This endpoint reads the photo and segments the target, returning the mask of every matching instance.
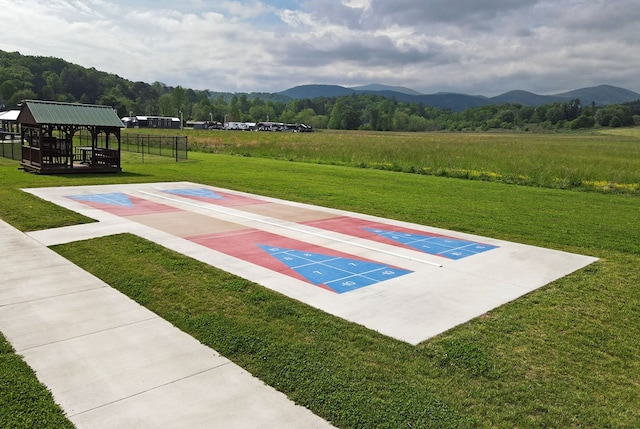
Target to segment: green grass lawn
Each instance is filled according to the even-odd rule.
[[[329,315],[250,282],[188,258],[128,234],[56,246],[55,250],[157,313],[340,428],[463,427],[564,427],[623,428],[640,426],[640,326],[637,321],[640,310],[640,201],[636,195],[574,191],[365,169],[327,163],[316,164],[260,158],[190,152],[189,161],[177,163],[151,157],[143,163],[132,154],[124,163],[123,175],[78,176],[34,176],[17,170],[17,163],[0,160],[0,218],[25,231],[91,221],[17,190],[26,187],[184,180],[370,214],[599,257],[601,261],[415,347],[378,334],[360,326]],[[1,385],[0,409],[23,402],[10,383]],[[613,181],[614,177],[634,177],[637,171],[613,171],[602,180]],[[570,165],[581,166],[581,157],[568,148]],[[625,142],[638,140],[637,135],[611,136],[613,146],[621,137]],[[619,168],[635,168],[635,159]],[[379,133],[392,141],[394,135]]]

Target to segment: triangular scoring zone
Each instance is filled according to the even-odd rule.
[[[286,265],[313,284],[323,287],[338,293],[347,292],[411,273],[412,271],[401,269],[378,263],[311,252],[273,246],[258,244],[263,250]]]

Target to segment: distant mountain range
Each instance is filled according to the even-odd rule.
[[[337,97],[354,94],[369,94],[378,95],[404,102],[413,102],[440,108],[450,109],[454,111],[461,111],[471,108],[490,104],[511,103],[517,103],[527,106],[537,106],[557,102],[571,101],[578,98],[583,105],[594,103],[599,106],[624,103],[640,100],[640,94],[626,89],[609,85],[604,85],[579,89],[563,93],[551,95],[539,95],[526,91],[518,90],[510,91],[495,97],[450,93],[422,94],[409,88],[376,84],[350,88],[336,85],[307,85],[297,86],[276,94],[294,99],[311,99],[321,97]]]

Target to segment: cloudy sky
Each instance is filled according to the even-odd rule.
[[[640,92],[639,0],[250,0],[230,1],[184,0],[0,0],[2,31],[0,49],[30,55],[57,57],[83,66],[117,74],[129,80],[151,83],[158,81],[171,86],[234,92],[278,92],[297,85],[317,83],[353,86],[375,83],[405,86],[427,94],[444,91],[494,96],[513,89],[549,94],[600,84],[612,84]]]

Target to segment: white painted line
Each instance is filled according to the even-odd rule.
[[[329,236],[319,233],[301,229],[291,226],[273,222],[237,213],[230,213],[229,211],[199,204],[149,192],[145,191],[139,191],[139,193],[178,203],[216,212],[223,214],[238,217],[247,220],[289,230],[300,233],[314,236],[365,249],[386,254],[393,256],[441,268],[444,265],[429,261],[380,249],[378,248]]]

